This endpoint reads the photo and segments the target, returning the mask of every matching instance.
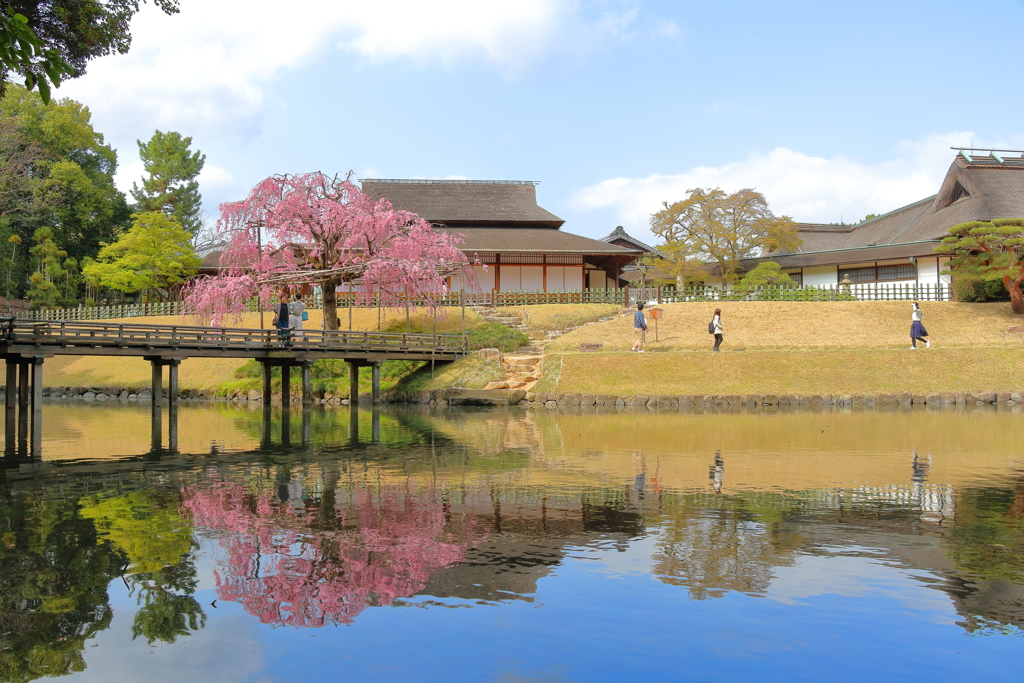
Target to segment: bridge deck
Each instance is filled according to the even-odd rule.
[[[97,355],[189,358],[194,357],[241,358],[289,361],[332,359],[375,361],[393,359],[418,360],[453,360],[469,352],[467,338],[460,334],[432,334],[307,330],[281,337],[276,329],[258,329],[66,321],[48,321],[14,318],[0,320],[0,355],[8,356]]]

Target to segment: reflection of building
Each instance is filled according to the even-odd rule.
[[[414,212],[437,227],[451,232],[463,239],[462,250],[472,259],[477,259],[488,268],[475,267],[474,272],[479,290],[559,292],[588,288],[601,289],[619,287],[622,268],[640,256],[640,250],[576,235],[561,230],[564,221],[536,204],[536,181],[397,180],[363,179],[362,190],[373,198],[386,198],[398,209]],[[452,290],[462,290],[463,283],[456,276],[451,283]]]

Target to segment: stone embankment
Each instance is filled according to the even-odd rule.
[[[962,392],[915,394],[907,392],[898,394],[844,395],[819,394],[807,396],[766,394],[744,395],[617,396],[590,394],[527,392],[520,405],[539,408],[585,407],[592,406],[617,408],[634,407],[677,407],[681,408],[702,407],[745,407],[750,408],[774,406],[779,407],[795,406],[814,407],[827,407],[901,405],[977,405],[994,404],[1017,405],[1022,403],[1022,392]]]

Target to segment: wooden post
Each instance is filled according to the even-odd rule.
[[[354,361],[348,361],[349,366],[350,384],[350,393],[349,402],[351,406],[356,406],[359,402],[359,365]]]
[[[151,445],[153,450],[159,450],[162,446],[162,418],[161,413],[162,391],[162,367],[158,358],[151,360],[151,391],[152,395],[151,408]]]
[[[17,394],[18,360],[11,358],[6,358],[5,414],[5,434],[6,448],[8,452],[13,452],[16,444],[16,424]]]
[[[32,383],[31,406],[32,413],[31,420],[31,453],[38,456],[41,451],[42,429],[42,401],[43,379],[43,358],[35,358],[32,362]]]
[[[380,377],[381,361],[374,361],[371,367],[371,404],[377,404],[380,400]]]
[[[371,439],[373,443],[380,443],[380,438],[381,416],[379,409],[373,409],[371,416]]]
[[[27,360],[21,360],[19,363],[19,369],[18,388],[19,398],[18,402],[20,411],[24,412],[28,408],[29,402],[29,365]]]
[[[264,406],[270,406],[272,397],[272,366],[266,362],[262,362],[262,398]]]
[[[307,406],[312,403],[311,380],[311,371],[312,361],[303,361],[301,368],[302,390],[302,405]]]
[[[282,389],[282,405],[287,410],[290,405],[290,374],[291,366],[287,364],[281,365]]]
[[[178,371],[180,363],[180,359],[172,359],[168,364],[168,430],[169,438],[168,447],[170,451],[178,451],[178,406],[179,378]]]
[[[301,427],[302,431],[302,446],[305,448],[311,448],[311,406],[307,404],[303,406],[302,415],[302,423]]]

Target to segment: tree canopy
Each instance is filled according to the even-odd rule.
[[[972,221],[959,224],[949,228],[948,234],[936,249],[937,253],[952,255],[949,266],[955,277],[977,277],[987,281],[1000,280],[1010,294],[1012,312],[1019,314],[1024,313],[1024,296],[1021,286],[1024,281],[1024,218],[1007,218],[988,221]]]
[[[745,275],[740,282],[741,286],[750,288],[754,288],[767,286],[790,285],[796,284],[789,275],[781,271],[781,267],[778,263],[771,261],[767,261],[759,264]]]
[[[66,77],[77,77],[85,74],[87,60],[104,55],[128,52],[131,44],[130,21],[145,0],[9,0],[0,14],[0,96],[12,72],[23,76],[27,89],[38,87],[42,101],[49,103],[51,86],[56,87]],[[169,15],[179,12],[179,0],[153,0],[153,4]]]
[[[336,287],[344,282],[359,283],[358,297],[365,303],[375,297],[382,306],[396,306],[416,295],[431,305],[445,289],[445,273],[463,268],[468,262],[450,234],[434,230],[431,225],[414,213],[394,209],[387,199],[372,200],[347,178],[330,177],[320,173],[272,176],[256,185],[245,200],[221,204],[217,228],[231,240],[221,256],[222,275],[196,281],[187,291],[185,302],[191,312],[218,323],[226,315],[240,315],[255,295],[267,306],[276,289],[307,283],[322,286],[326,329],[338,329]]]
[[[145,293],[153,297],[166,300],[171,297],[173,289],[198,271],[201,260],[195,253],[190,242],[192,236],[177,220],[157,211],[134,214],[132,227],[115,243],[104,246],[98,253],[97,260],[84,268],[84,275],[90,283],[128,293]]]
[[[664,201],[662,210],[652,215],[650,222],[653,232],[664,240],[666,249],[659,248],[665,255],[670,264],[681,264],[688,267],[693,261],[714,262],[720,265],[725,282],[734,282],[741,259],[755,256],[762,252],[783,249],[795,249],[799,244],[796,225],[789,216],[776,216],[772,213],[764,196],[752,189],[742,189],[730,195],[719,189],[689,189],[687,199],[670,204]]]
[[[148,176],[143,178],[141,187],[133,183],[131,194],[137,203],[138,210],[144,212],[161,211],[177,220],[185,229],[194,234],[202,228],[201,199],[197,178],[205,163],[205,155],[198,151],[191,152],[192,137],[182,137],[178,132],[170,131],[165,133],[157,130],[148,142],[137,141],[141,160]]]

